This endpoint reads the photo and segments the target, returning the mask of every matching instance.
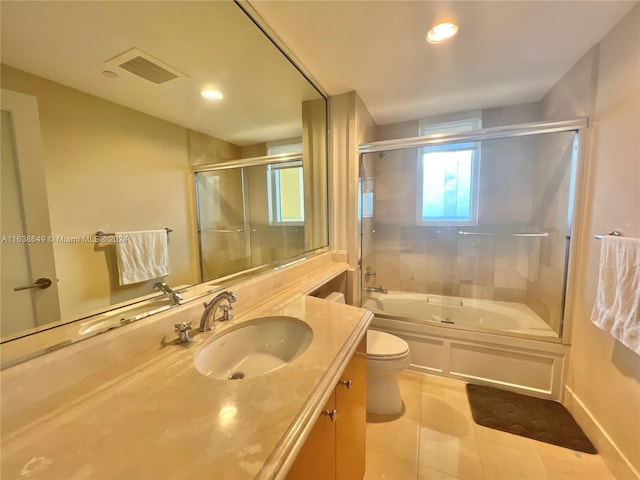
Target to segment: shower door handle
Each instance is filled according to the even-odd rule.
[[[49,278],[40,278],[36,280],[34,284],[30,285],[23,286],[17,287],[14,288],[14,291],[19,291],[33,289],[45,289],[51,286],[52,282]]]

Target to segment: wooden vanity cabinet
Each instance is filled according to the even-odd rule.
[[[366,336],[365,336],[344,371],[335,389],[316,422],[314,427],[285,479],[289,480],[361,480],[365,472],[366,406]],[[334,410],[336,415],[332,417]]]
[[[286,477],[287,480],[330,480],[335,479],[336,464],[335,460],[336,438],[336,424],[326,412],[333,412],[336,407],[335,391],[329,399],[315,425]]]
[[[336,407],[338,414],[336,421],[336,480],[359,480],[364,477],[365,469],[366,409],[367,376],[366,363],[366,334],[345,370],[335,391]]]

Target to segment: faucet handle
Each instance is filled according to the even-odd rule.
[[[180,333],[180,338],[176,339],[176,343],[181,344],[186,344],[191,342],[192,338],[188,332],[192,329],[191,325],[191,321],[179,323],[174,325],[175,331],[176,333]]]
[[[229,313],[233,308],[233,306],[229,303],[221,305],[219,307],[223,312],[222,316],[220,320],[225,321],[231,320],[233,319],[233,315]]]

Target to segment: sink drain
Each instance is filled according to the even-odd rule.
[[[228,377],[229,380],[236,380],[243,379],[245,376],[245,374],[241,372],[235,372]]]

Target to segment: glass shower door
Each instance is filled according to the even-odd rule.
[[[368,308],[388,316],[446,324],[456,328],[489,330],[558,339],[562,333],[569,246],[574,174],[578,148],[576,130],[548,133],[522,134],[501,138],[459,141],[433,147],[397,147],[386,151],[365,153],[361,157],[361,217],[362,303]],[[388,294],[376,291],[381,285]]]

